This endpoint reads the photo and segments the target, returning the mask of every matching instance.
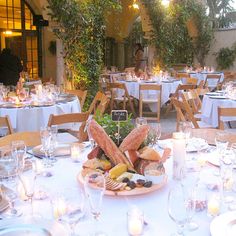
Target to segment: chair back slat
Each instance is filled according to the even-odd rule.
[[[82,110],[86,97],[87,93],[87,90],[67,90],[66,92],[70,94],[76,95],[78,98],[80,102],[81,110]]]
[[[226,117],[236,117],[236,108],[234,107],[235,108],[229,107],[231,108],[222,107],[218,107],[218,128],[224,130],[224,125],[225,121],[221,118]]]
[[[7,127],[8,129],[8,134],[10,134],[14,133],[10,120],[8,115],[4,116],[6,117],[0,117],[0,127]]]

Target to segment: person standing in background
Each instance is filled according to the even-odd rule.
[[[19,58],[11,53],[11,50],[8,48],[4,48],[1,53],[0,56],[0,82],[7,86],[8,85],[12,85],[16,86],[20,76],[20,72],[22,72],[23,68],[23,67]]]
[[[135,70],[135,75],[139,77],[141,73],[142,74],[145,70],[146,64],[146,60],[144,58],[144,50],[141,44],[140,43],[136,43],[135,48],[135,67],[134,72]]]

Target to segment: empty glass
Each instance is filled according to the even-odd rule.
[[[18,172],[20,172],[24,170],[25,163],[26,151],[26,146],[24,141],[23,140],[19,140],[17,141],[13,141],[11,145],[11,149],[12,155],[16,158],[18,166]]]
[[[184,227],[188,221],[189,217],[189,211],[188,207],[189,207],[193,206],[191,204],[187,204],[188,206],[187,208],[186,205],[186,198],[184,190],[181,184],[177,183],[170,191],[168,197],[168,213],[171,219],[176,223],[178,228],[176,233],[173,233],[172,236],[175,236],[184,235],[183,230],[184,232]]]
[[[103,197],[105,190],[105,180],[104,175],[99,172],[94,172],[96,171],[92,172],[91,172],[86,175],[84,181],[84,186],[85,194],[89,202],[90,207],[90,211],[96,224],[94,235],[98,235],[102,232],[96,232],[98,231],[97,226],[98,228],[98,222],[101,211]]]
[[[143,117],[138,117],[137,119],[136,117],[135,124],[136,122],[136,127],[138,127],[142,125],[146,125],[147,123],[147,119]]]

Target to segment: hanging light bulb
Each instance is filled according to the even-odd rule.
[[[137,0],[134,0],[132,6],[134,9],[139,9],[139,6],[137,2],[135,1]]]
[[[170,3],[170,0],[162,0],[162,5],[166,7],[168,7]]]

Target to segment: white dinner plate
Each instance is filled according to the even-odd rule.
[[[68,230],[67,230],[60,224],[55,221],[38,218],[32,218],[26,217],[28,218],[18,218],[14,219],[2,220],[0,223],[0,236],[23,236],[27,235],[32,236],[69,236]]]
[[[236,234],[236,211],[231,211],[233,212],[228,212],[220,215],[213,219],[210,225],[210,231],[212,236],[235,236]]]
[[[229,99],[225,96],[217,95],[219,96],[209,96],[209,98],[214,99]]]
[[[18,218],[3,220],[0,223],[0,236],[23,236],[27,235],[34,236],[69,236],[68,230],[67,230],[60,224],[55,221],[38,218],[32,218],[28,217],[26,218]]]

